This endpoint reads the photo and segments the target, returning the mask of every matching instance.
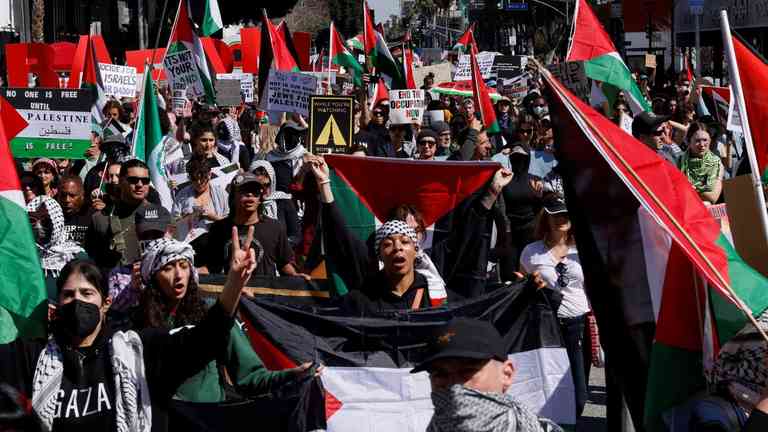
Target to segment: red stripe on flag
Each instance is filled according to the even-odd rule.
[[[296,363],[280,350],[265,336],[260,332],[255,329],[250,319],[244,314],[239,315],[240,320],[244,322],[245,331],[249,337],[252,347],[264,364],[269,370],[283,370],[297,367]]]

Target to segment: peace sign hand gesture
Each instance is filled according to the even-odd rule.
[[[243,289],[250,278],[257,265],[255,252],[251,246],[254,234],[254,226],[249,226],[245,243],[241,245],[237,227],[232,227],[232,246],[229,270],[224,288],[219,300],[222,305],[229,314],[233,315],[236,310]]]

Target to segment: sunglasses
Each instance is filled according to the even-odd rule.
[[[556,283],[562,288],[566,287],[569,283],[569,279],[566,273],[568,270],[567,265],[561,262],[555,266],[555,270],[557,274],[558,278]]]
[[[140,182],[144,185],[149,185],[150,183],[150,178],[148,177],[128,176],[126,179],[128,183],[132,185],[136,185]]]
[[[436,142],[433,140],[421,140],[417,143],[420,145],[428,146],[433,147],[431,146],[436,146]]]

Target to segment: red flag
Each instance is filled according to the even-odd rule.
[[[684,58],[685,68],[687,76],[687,80],[693,85],[693,80],[694,76],[692,72],[688,55],[685,55]]]
[[[373,108],[381,102],[385,100],[389,101],[389,90],[386,85],[383,79],[379,78],[378,82],[376,84],[374,91],[374,96],[371,101],[370,109],[373,110]]]
[[[367,1],[364,1],[364,10],[363,39],[364,51],[366,56],[370,56],[375,51],[376,45],[376,33],[368,5]]]
[[[732,37],[736,60],[736,66],[739,70],[744,101],[746,108],[746,114],[749,123],[760,176],[764,182],[768,179],[768,130],[765,126],[768,122],[768,99],[764,96],[768,83],[768,64],[749,46],[733,35]],[[743,117],[745,113],[740,113]]]
[[[578,0],[576,19],[573,25],[574,30],[571,36],[572,40],[566,57],[566,61],[587,61],[603,55],[613,53],[617,51],[611,39],[594,13],[585,0]]]
[[[471,62],[473,95],[476,107],[478,107],[485,130],[489,133],[497,133],[501,131],[497,121],[495,111],[486,85],[476,59],[477,50],[474,44],[471,48],[470,60]]]
[[[460,164],[449,162],[418,161],[383,158],[361,158],[345,155],[329,155],[324,158],[340,177],[353,189],[360,199],[379,220],[386,221],[390,210],[403,203],[413,204],[421,210],[425,226],[429,226],[451,210],[486,183],[500,167],[496,162],[465,162]],[[379,181],[385,177],[390,183],[388,187],[382,188]]]
[[[413,63],[413,52],[412,48],[410,31],[407,31],[405,37],[403,41],[403,63],[404,73],[406,84],[406,88],[411,89],[417,89],[414,76]]]
[[[323,70],[323,59],[325,56],[325,49],[323,48],[315,60],[312,65],[312,71],[315,72],[322,72]]]
[[[282,35],[272,23],[265,12],[263,16],[263,24],[267,31],[262,33],[262,37],[266,37],[266,41],[271,48],[273,61],[272,66],[279,71],[299,71],[298,63],[291,53]],[[268,66],[259,64],[261,66]]]
[[[73,89],[81,88],[83,84],[97,84],[96,76],[98,68],[94,54],[94,48],[90,37],[86,35],[80,37],[76,50],[75,55],[67,87]]]
[[[453,48],[455,50],[460,50],[465,51],[472,47],[476,47],[477,45],[474,36],[474,31],[475,23],[472,23],[462,36],[460,36]]]
[[[6,134],[6,138],[10,141],[20,132],[27,127],[28,123],[8,101],[4,97],[0,96],[0,121],[1,121]]]

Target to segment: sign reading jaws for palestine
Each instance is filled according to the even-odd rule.
[[[192,96],[199,97],[205,94],[203,86],[197,67],[193,53],[187,49],[183,49],[173,53],[166,53],[163,65],[171,85],[185,87]]]
[[[300,114],[306,116],[309,114],[309,97],[315,94],[317,87],[317,82],[315,77],[301,73],[291,72],[283,72],[272,69],[269,72],[263,99],[260,103],[260,108],[266,111],[281,111]]]
[[[104,93],[108,96],[114,96],[118,98],[127,97],[135,97],[136,93],[137,75],[136,68],[128,66],[114,65],[112,64],[98,63],[104,89]]]
[[[309,152],[314,154],[323,153],[346,153],[351,144],[353,135],[353,98],[341,96],[310,96],[310,108],[309,121],[310,129]]]
[[[51,89],[41,88],[8,88],[3,90],[2,94],[27,122],[27,126],[10,142],[13,155],[18,158],[34,158],[38,157],[80,159],[85,158],[84,152],[91,144],[91,114],[92,94],[90,90]]]
[[[390,112],[389,116],[391,124],[411,124],[415,122],[421,123],[423,113],[425,108],[424,101],[424,90],[410,90],[390,90],[389,94],[390,106]]]

